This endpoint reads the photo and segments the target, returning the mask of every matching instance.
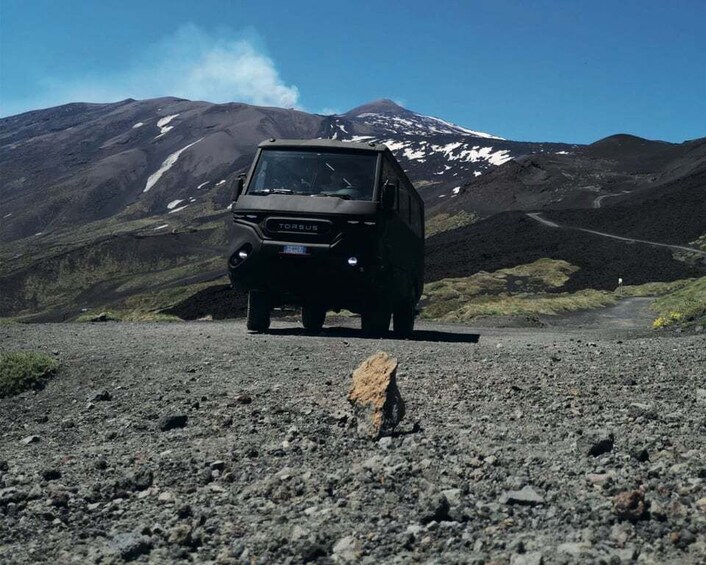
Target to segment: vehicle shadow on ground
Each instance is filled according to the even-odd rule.
[[[411,336],[407,338],[398,338],[390,331],[383,339],[397,340],[454,343],[478,343],[481,335],[473,333],[460,333],[432,330],[415,330]],[[293,327],[289,328],[272,328],[266,333],[270,335],[340,338],[363,339],[372,339],[367,336],[359,329],[343,327],[326,327],[319,332],[311,332],[302,328]]]

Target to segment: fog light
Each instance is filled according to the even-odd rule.
[[[242,260],[243,260],[247,259],[248,255],[249,255],[247,250],[241,249],[238,253],[238,257]]]
[[[358,263],[358,259],[355,257],[352,257],[348,258],[347,262],[350,267],[356,267]]]

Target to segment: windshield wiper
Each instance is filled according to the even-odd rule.
[[[330,197],[335,197],[340,198],[346,200],[350,200],[352,196],[345,194],[341,194],[329,193],[321,192],[323,193],[318,193],[310,194],[311,196]]]
[[[290,189],[272,188],[274,189],[265,189],[257,191],[253,191],[248,194],[252,195],[258,195],[281,194],[294,194],[294,191]]]

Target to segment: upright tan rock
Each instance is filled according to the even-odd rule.
[[[359,435],[373,439],[377,439],[393,431],[405,415],[405,405],[396,383],[397,359],[390,357],[387,353],[378,352],[361,363],[352,375],[352,386],[347,399],[352,404],[357,421]]]

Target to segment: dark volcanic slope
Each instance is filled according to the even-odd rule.
[[[648,140],[626,135],[616,135],[587,146],[575,147],[568,151],[548,152],[518,158],[492,170],[446,194],[433,205],[429,213],[454,213],[462,210],[471,211],[483,216],[506,210],[546,210],[585,209],[610,207],[621,201],[629,203],[664,193],[674,193],[674,197],[663,202],[668,206],[678,205],[681,198],[677,193],[682,187],[689,191],[701,177],[695,176],[706,171],[706,139],[676,144]],[[686,201],[686,207],[674,206],[673,211],[677,216],[690,208],[690,202]]]
[[[565,260],[581,268],[562,289],[569,291],[591,288],[615,290],[619,276],[629,285],[655,281],[668,281],[705,275],[706,267],[693,267],[673,259],[671,250],[639,244],[631,244],[577,231],[545,227],[519,212],[499,214],[473,225],[437,235],[427,240],[426,265],[426,280],[431,281],[449,277],[467,276],[482,270],[489,271],[531,262],[543,257]]]
[[[3,170],[0,200],[3,216],[0,240],[9,241],[66,226],[75,226],[122,215],[127,219],[161,216],[165,219],[178,206],[180,215],[199,215],[208,205],[223,208],[227,205],[226,178],[249,165],[256,145],[268,137],[315,137],[322,132],[323,117],[280,108],[263,108],[237,103],[217,105],[173,98],[140,101],[128,100],[112,104],[72,104],[0,119],[0,166]]]
[[[588,210],[553,211],[546,215],[558,223],[580,226],[598,231],[668,243],[689,243],[706,234],[706,169],[662,186],[659,190],[650,190],[635,196],[615,198],[617,202],[610,207]]]

